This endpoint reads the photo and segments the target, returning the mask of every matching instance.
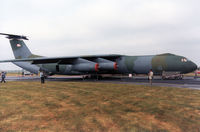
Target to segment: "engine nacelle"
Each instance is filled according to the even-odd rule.
[[[97,63],[79,63],[81,64],[76,64],[72,65],[72,69],[73,71],[84,72],[98,72],[99,70],[99,64]]]
[[[111,62],[107,63],[99,63],[99,70],[102,71],[113,71],[117,70],[117,63],[115,62]]]

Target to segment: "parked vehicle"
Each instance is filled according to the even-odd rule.
[[[165,79],[178,80],[183,79],[183,75],[181,74],[179,73],[181,72],[163,72],[162,75],[162,79],[165,80]]]

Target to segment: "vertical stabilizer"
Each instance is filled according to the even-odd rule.
[[[17,35],[10,34],[0,33],[0,35],[4,35],[9,39],[11,47],[13,51],[14,57],[15,55],[15,59],[31,58],[40,57],[42,56],[38,56],[31,53],[31,52],[26,45],[23,40],[27,40],[29,39],[25,36]],[[24,69],[33,73],[38,74],[38,72],[40,68],[39,66],[31,64],[31,62],[12,62],[16,65]]]
[[[15,59],[29,58],[40,57],[42,56],[38,56],[31,53],[31,52],[26,45],[23,40],[27,40],[29,39],[25,36],[17,35],[10,34],[0,33],[0,35],[5,35],[7,39],[8,38],[10,40],[11,48],[12,46],[13,53],[15,57]]]
[[[23,40],[17,39],[13,38],[15,39],[11,39],[10,42],[13,52],[14,55],[16,59],[28,58],[32,56],[32,53],[31,52],[26,45]]]

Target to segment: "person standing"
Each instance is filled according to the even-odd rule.
[[[24,70],[22,70],[22,77],[24,77],[25,73],[24,75]]]
[[[42,71],[40,71],[40,74],[41,84],[44,84],[45,82],[44,72]]]
[[[0,77],[2,74],[2,72],[0,72]]]
[[[6,77],[6,72],[1,72],[1,84],[2,82],[6,83],[5,79]]]
[[[148,76],[149,82],[152,86],[153,73],[152,68],[149,72]]]

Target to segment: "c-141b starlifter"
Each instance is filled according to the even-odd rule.
[[[33,54],[31,52],[28,48],[24,42],[24,41],[29,39],[25,36],[16,35],[10,34],[0,33],[0,35],[5,35],[9,39],[15,58],[11,60],[4,60],[0,61],[1,63],[6,62],[11,62],[20,67],[24,69],[33,73],[38,74],[38,71],[41,70],[45,71],[46,74],[51,75],[57,74],[66,75],[90,75],[113,74],[148,74],[149,70],[152,69],[155,75],[162,75],[163,72],[177,72],[181,74],[189,73],[197,69],[197,65],[185,57],[168,53],[156,55],[138,56],[131,56],[114,54],[104,55],[95,55],[77,56],[55,57],[46,57]]]

